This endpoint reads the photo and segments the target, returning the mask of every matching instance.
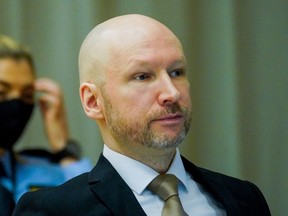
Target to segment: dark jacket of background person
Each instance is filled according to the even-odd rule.
[[[10,192],[5,188],[0,185],[0,204],[1,202],[0,216],[11,216],[15,205],[13,198]]]

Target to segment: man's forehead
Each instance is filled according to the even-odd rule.
[[[79,56],[79,62],[80,80],[84,80],[91,65],[95,65],[96,61],[98,66],[104,67],[107,64],[117,64],[128,60],[123,58],[130,57],[132,52],[143,52],[143,48],[151,49],[164,48],[160,46],[163,40],[167,42],[168,37],[171,42],[172,49],[182,52],[182,47],[176,36],[165,26],[156,20],[142,15],[126,15],[124,16],[116,17],[102,23],[94,28],[87,36],[82,44]]]

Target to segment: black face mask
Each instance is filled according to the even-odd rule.
[[[0,148],[7,149],[7,150],[12,149],[13,146],[21,135],[31,115],[34,105],[35,104],[28,104],[19,99],[13,99],[15,100],[11,100],[0,102]]]

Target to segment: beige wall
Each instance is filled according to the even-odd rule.
[[[35,56],[38,75],[54,78],[63,86],[69,121],[71,135],[82,143],[85,155],[89,157],[95,162],[102,149],[102,141],[96,125],[83,114],[78,94],[78,78],[77,59],[79,47],[86,34],[98,23],[113,16],[129,13],[142,13],[156,18],[172,29],[179,37],[183,43],[189,64],[191,87],[194,109],[193,126],[186,141],[181,147],[182,153],[198,165],[234,176],[252,181],[260,187],[267,199],[273,215],[286,216],[288,211],[287,197],[288,193],[288,102],[288,84],[288,2],[284,0],[269,1],[265,0],[241,0],[237,1],[221,0],[114,0],[6,0],[0,0],[0,33],[8,35],[30,46]],[[20,140],[19,147],[42,146],[47,147],[39,112],[37,109],[24,137]]]

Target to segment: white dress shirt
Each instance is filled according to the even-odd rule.
[[[159,173],[148,166],[127,156],[120,154],[112,150],[106,145],[104,145],[103,156],[109,161],[129,187],[130,187],[145,213],[149,216],[161,216],[161,212],[164,204],[163,200],[146,188],[148,185]],[[207,193],[203,190],[201,186],[192,179],[189,173],[185,171],[178,148],[177,150],[174,159],[167,173],[174,174],[181,182],[178,186],[180,200],[186,213],[192,216],[215,216],[226,215],[225,210]]]

